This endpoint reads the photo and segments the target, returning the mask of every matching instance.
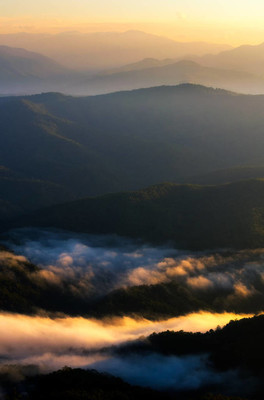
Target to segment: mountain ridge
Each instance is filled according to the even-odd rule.
[[[203,176],[224,168],[228,170],[221,179],[227,182],[233,174],[232,170],[238,166],[245,167],[256,165],[255,169],[241,174],[235,171],[233,177],[261,177],[262,172],[256,168],[264,165],[263,113],[264,96],[241,95],[223,90],[210,88],[199,85],[186,84],[177,86],[164,86],[90,97],[75,97],[52,93],[11,98],[0,98],[0,164],[24,179],[46,181],[65,188],[73,198],[101,195],[105,193],[140,189],[158,182],[169,182],[195,183],[195,176]],[[217,175],[216,177],[203,182],[219,183]]]
[[[264,241],[264,178],[212,186],[165,183],[148,187],[138,191],[107,194],[100,197],[91,197],[37,211],[36,213],[23,219],[19,226],[52,227],[71,231],[98,234],[114,234],[134,238],[153,243],[162,243],[171,242],[177,248],[183,248],[201,250],[223,248],[254,248],[263,247]]]

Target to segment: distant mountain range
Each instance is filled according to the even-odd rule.
[[[222,51],[232,48],[226,45],[197,42],[182,43],[167,38],[138,31],[132,31],[123,32],[107,32],[89,33],[85,34],[76,32],[67,32],[59,34],[29,34],[25,33],[9,34],[0,34],[0,41],[1,44],[13,47],[20,47],[30,51],[40,52],[46,56],[50,57],[68,68],[80,70],[103,70],[138,61],[146,57],[165,58],[180,58],[190,55],[216,54]]]
[[[182,85],[174,87],[162,87],[91,97],[74,97],[53,93],[24,97],[0,97],[0,178],[2,209],[2,218],[45,206],[82,197],[126,190],[133,190],[161,182],[170,182],[214,184],[264,176],[263,170],[264,160],[264,123],[263,118],[264,96],[247,96],[195,85]]]
[[[90,63],[87,59],[86,70],[80,71],[79,67],[74,69],[67,68],[52,59],[37,53],[22,49],[5,46],[0,46],[0,95],[17,95],[36,94],[42,92],[57,91],[67,94],[84,96],[102,94],[125,90],[131,90],[162,85],[176,85],[182,83],[192,83],[221,88],[238,92],[252,94],[259,94],[264,93],[264,76],[261,72],[264,58],[263,46],[255,46],[254,51],[249,47],[254,54],[252,59],[250,54],[246,55],[247,51],[240,48],[223,52],[218,55],[211,55],[200,57],[189,55],[186,60],[180,60],[182,53],[182,58],[186,57],[180,49],[178,57],[162,59],[149,58],[113,69],[107,69],[107,61],[104,65],[105,71],[91,73],[93,56]],[[88,47],[83,53],[83,57],[88,57],[90,51]],[[125,36],[122,36],[122,42],[125,47]],[[104,35],[101,38],[103,44],[106,39]],[[128,42],[131,36],[127,34]],[[67,35],[61,35],[64,40]],[[62,47],[58,54],[64,51]],[[119,63],[123,63],[120,58]],[[253,64],[257,67],[252,68]]]
[[[145,58],[137,62],[125,65],[108,71],[108,73],[116,73],[156,67],[162,67],[166,65],[173,64],[182,60],[193,61],[204,66],[221,69],[245,72],[261,77],[263,77],[264,50],[264,43],[257,45],[245,45],[230,49],[226,49],[214,54],[212,52],[199,56],[192,54],[182,57],[172,57],[161,59],[156,58],[158,57],[150,58]]]
[[[110,70],[106,74],[111,74],[114,82],[118,78],[121,82],[125,75],[116,76],[118,74],[131,72],[127,77],[129,86],[134,79],[135,88],[139,81],[144,87],[148,87],[149,82],[163,80],[163,84],[170,84],[173,78],[175,84],[181,81],[214,86],[246,93],[263,93],[263,83],[264,75],[263,71],[264,59],[264,43],[257,45],[246,45],[231,49],[227,49],[216,54],[206,54],[202,56],[197,56],[190,54],[183,57],[179,56],[164,59],[152,58],[146,58],[136,63],[129,64],[116,69]],[[186,61],[186,64],[182,64],[182,70],[180,67],[182,59]],[[132,75],[132,71],[141,71],[141,73]],[[147,69],[150,76],[145,78],[143,73],[147,74]],[[191,65],[188,61],[195,62],[190,70]],[[150,68],[154,70],[149,71]]]

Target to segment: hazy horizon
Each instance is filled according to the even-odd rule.
[[[22,32],[37,33],[41,32],[50,33],[77,30],[81,32],[97,32],[118,31],[122,32],[133,29],[145,31],[149,33],[167,37],[174,40],[183,42],[206,41],[220,44],[224,43],[234,46],[245,44],[256,44],[264,42],[264,30],[262,19],[264,12],[264,4],[259,0],[253,0],[249,8],[247,3],[236,0],[231,3],[227,0],[217,1],[202,0],[198,3],[193,0],[186,1],[180,0],[176,1],[168,0],[162,2],[158,0],[136,2],[131,0],[122,1],[118,0],[85,1],[81,0],[76,3],[72,0],[57,1],[55,5],[51,0],[47,1],[40,0],[36,2],[32,0],[12,0],[8,2],[1,1],[0,33],[13,33]]]

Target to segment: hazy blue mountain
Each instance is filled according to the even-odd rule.
[[[58,75],[62,73],[65,73],[66,69],[51,59],[42,55],[38,53],[28,51],[21,48],[14,48],[6,46],[0,46],[0,72],[2,77],[5,72],[7,78],[13,78],[26,76],[30,76],[38,78],[46,78],[52,75]]]
[[[104,75],[98,76],[82,82],[82,84],[74,89],[74,93],[85,95],[90,95],[107,93],[124,90],[130,90],[163,85],[174,85],[182,83],[190,83],[199,84],[231,90],[244,93],[264,93],[264,79],[245,72],[203,66],[193,61],[181,61],[174,63],[170,60],[159,61],[157,60],[143,60],[143,62],[128,66],[116,71],[114,70],[110,71]]]
[[[123,90],[129,90],[162,85],[175,85],[181,83],[193,83],[222,88],[239,92],[256,94],[264,92],[264,77],[258,76],[251,73],[240,71],[227,66],[220,68],[216,65],[212,67],[204,66],[192,61],[176,61],[172,59],[159,60],[150,58],[118,68],[108,70],[99,74],[88,72],[89,66],[83,71],[64,67],[48,57],[19,48],[14,48],[6,46],[0,46],[0,95],[22,95],[53,91],[57,91],[68,94],[81,95],[91,95],[108,93]]]
[[[173,64],[175,63],[175,59],[171,59],[169,58],[161,60],[154,58],[145,58],[141,60],[140,61],[115,68],[102,72],[103,75],[108,75],[123,72],[140,70],[149,68],[165,66],[166,65]]]
[[[243,71],[261,76],[263,77],[264,51],[264,43],[258,45],[245,45],[229,50],[221,52],[216,55],[206,55],[202,57],[197,59],[195,58],[198,62],[208,66],[220,68],[230,69]]]
[[[14,48],[6,46],[0,46],[0,95],[7,94],[27,94],[50,90],[55,87],[58,90],[66,87],[70,87],[72,80],[77,78],[76,74],[72,71],[60,65],[51,59],[38,53],[28,51],[21,48]]]

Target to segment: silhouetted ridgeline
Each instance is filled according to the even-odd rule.
[[[150,352],[160,353],[166,355],[175,355],[180,356],[194,354],[210,354],[210,360],[218,370],[226,370],[232,368],[237,368],[246,369],[259,376],[263,376],[264,372],[263,362],[264,348],[262,332],[264,328],[264,315],[254,316],[256,317],[232,321],[221,329],[211,330],[203,334],[180,331],[178,332],[168,331],[157,334],[155,333],[151,335],[146,339],[140,340],[116,349],[117,353],[122,354]]]
[[[264,347],[263,343],[264,315],[248,319],[243,319],[239,321],[232,321],[221,329],[211,330],[206,333],[192,333],[181,331],[177,332],[169,331],[157,334],[153,334],[148,337],[124,346],[115,350],[119,354],[125,356],[139,354],[144,355],[158,353],[168,356],[175,355],[180,357],[189,355],[208,354],[211,366],[220,372],[222,371],[235,370],[240,371],[241,375],[248,379],[247,389],[250,393],[249,397],[253,399],[262,399],[264,387],[263,382],[264,372],[263,363]],[[239,392],[243,394],[243,389],[241,384]]]
[[[4,382],[5,384],[6,395],[5,399],[14,400],[20,398],[24,389],[23,399],[27,400],[46,400],[47,398],[53,400],[132,400],[144,400],[148,399],[155,400],[227,400],[242,400],[242,398],[225,396],[215,394],[204,394],[200,391],[180,394],[161,392],[128,384],[121,379],[107,374],[103,374],[93,370],[73,369],[66,367],[63,369],[47,375],[41,375],[27,380],[22,384],[10,384],[6,378]]]

